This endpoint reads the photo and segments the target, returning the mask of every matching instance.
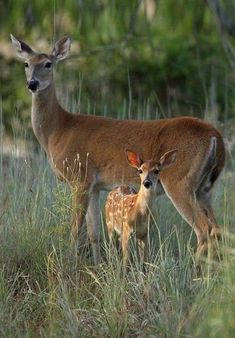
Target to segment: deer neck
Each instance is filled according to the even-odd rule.
[[[137,199],[136,201],[137,207],[141,214],[145,214],[148,209],[152,207],[151,206],[153,202],[153,193],[152,189],[146,189],[142,183],[139,191],[137,195]]]
[[[50,137],[60,126],[62,122],[63,117],[66,113],[59,104],[56,95],[55,89],[53,85],[49,85],[46,89],[32,94],[32,106],[31,117],[32,127],[36,137],[46,151],[48,147],[48,141]]]

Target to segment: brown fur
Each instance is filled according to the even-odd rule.
[[[51,55],[36,53],[29,46],[12,36],[12,41],[18,53],[29,65],[26,71],[27,80],[35,78],[39,80],[41,88],[50,81],[46,88],[32,93],[32,124],[35,135],[47,153],[49,160],[56,175],[65,180],[73,187],[74,199],[74,205],[82,205],[82,210],[78,208],[76,219],[71,230],[75,239],[87,212],[87,220],[88,232],[93,248],[94,257],[97,262],[100,258],[99,247],[99,216],[98,207],[99,191],[108,190],[118,183],[136,183],[137,179],[134,170],[129,167],[123,154],[126,148],[130,148],[138,152],[144,159],[153,158],[160,158],[162,154],[172,149],[178,149],[177,159],[174,164],[161,173],[160,177],[161,185],[169,198],[185,220],[193,227],[197,236],[198,244],[197,254],[202,254],[207,248],[207,240],[215,238],[219,231],[210,203],[210,189],[223,168],[225,160],[225,149],[223,139],[219,131],[210,124],[196,118],[186,117],[149,121],[118,120],[109,118],[83,115],[74,115],[64,110],[57,101],[53,79],[53,72],[45,69],[45,63],[49,60],[52,64],[52,69],[56,62],[66,57],[70,46],[70,40],[65,38],[57,42]],[[198,193],[204,163],[209,155],[212,137],[216,138],[216,149],[213,164],[207,174],[210,185],[207,191],[202,187]],[[214,172],[213,183],[211,178],[212,172]]]

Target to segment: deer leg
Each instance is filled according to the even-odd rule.
[[[177,184],[172,184],[169,186],[164,185],[164,188],[168,196],[178,211],[181,215],[186,221],[194,230],[196,234],[197,238],[197,250],[196,254],[197,258],[205,254],[208,250],[208,243],[214,245],[214,240],[219,232],[219,227],[216,222],[214,215],[211,208],[208,203],[208,201],[206,205],[202,198],[190,189],[190,184],[187,182],[182,182],[182,181]]]
[[[93,253],[94,263],[97,264],[99,263],[101,259],[100,250],[100,224],[99,203],[99,190],[92,190],[90,194],[89,203],[86,218],[88,235],[92,248]]]
[[[144,238],[138,239],[139,258],[140,256],[141,261],[146,262],[148,262],[149,258],[149,250],[148,241],[148,237],[147,235],[143,237]]]
[[[148,262],[149,260],[149,239],[147,234],[142,240],[142,241],[144,245],[144,253],[143,260],[144,262]]]
[[[218,225],[212,208],[211,203],[211,192],[199,192],[201,193],[197,193],[197,198],[201,208],[210,221],[212,227],[211,230],[211,235],[216,237],[216,236],[220,237],[220,229]]]
[[[128,225],[123,224],[123,231],[121,237],[122,253],[123,261],[123,265],[125,269],[127,265],[127,261],[129,256],[129,240],[131,232]]]
[[[143,264],[143,272],[146,273],[147,271],[147,266],[148,265],[144,264],[149,262],[149,237],[147,233],[145,236],[140,239],[138,239],[138,244],[139,256],[141,264]]]
[[[117,236],[113,236],[116,235],[115,232],[113,225],[113,220],[110,219],[110,217],[107,223],[106,222],[107,227],[109,242],[108,240],[109,257],[110,259],[110,256],[114,250],[115,249],[119,248],[118,247],[119,241],[117,244]]]
[[[77,242],[78,236],[80,232],[82,225],[84,221],[88,205],[88,196],[87,191],[79,187],[72,187],[72,219],[73,217],[72,226],[72,243]]]
[[[109,239],[109,243],[111,243],[113,238],[114,230],[113,221],[114,223],[113,219],[113,215],[112,217],[110,217],[106,214],[105,218],[107,229]]]
[[[203,214],[204,214],[208,221],[208,223],[209,227],[208,232],[203,234],[204,238],[206,235],[207,239],[206,242],[203,237],[202,240],[202,245],[198,248],[197,255],[199,258],[201,255],[201,253],[208,251],[208,243],[210,246],[212,255],[215,256],[218,254],[216,251],[217,250],[216,245],[218,240],[221,239],[221,230],[217,222],[212,208],[210,199],[211,195],[210,192],[204,193],[206,192],[201,192],[197,195],[197,199]]]

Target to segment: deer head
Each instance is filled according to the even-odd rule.
[[[130,166],[136,168],[138,171],[141,181],[141,185],[143,185],[146,189],[150,189],[151,188],[156,189],[156,187],[159,177],[160,171],[172,165],[173,162],[175,161],[176,157],[177,150],[172,150],[167,152],[161,157],[159,161],[151,160],[145,161],[145,162],[140,158],[139,154],[129,150],[126,150],[126,152],[127,160]]]
[[[24,60],[25,69],[28,89],[33,93],[41,91],[45,89],[52,84],[53,80],[53,68],[57,62],[66,58],[69,52],[71,44],[71,38],[65,37],[56,42],[52,51],[51,54],[39,53],[35,51],[26,43],[22,41],[17,39],[11,34],[11,40],[14,47],[15,47],[17,56]]]

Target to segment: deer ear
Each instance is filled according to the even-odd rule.
[[[31,48],[30,46],[29,46],[24,42],[15,38],[11,33],[10,36],[13,46],[15,47],[17,56],[24,59],[24,60],[28,58],[29,58],[29,56],[35,53]]]
[[[65,37],[56,42],[51,54],[54,58],[55,56],[56,61],[58,61],[62,60],[68,56],[70,50],[71,44],[71,40],[69,37]]]
[[[128,150],[124,151],[126,152],[127,160],[130,166],[137,168],[139,168],[143,162],[140,157],[139,154],[136,153],[132,151]]]
[[[160,168],[163,169],[168,167],[172,165],[172,164],[175,160],[176,158],[177,150],[173,150],[166,152],[160,159]]]

